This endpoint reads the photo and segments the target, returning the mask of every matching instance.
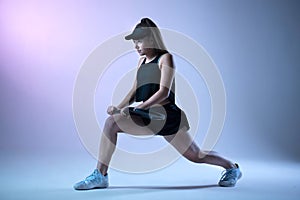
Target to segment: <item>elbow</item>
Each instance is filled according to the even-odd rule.
[[[169,90],[163,90],[160,92],[160,96],[162,100],[164,100],[168,98],[169,96]]]
[[[169,92],[166,92],[163,97],[164,97],[164,100],[168,98],[169,96]]]

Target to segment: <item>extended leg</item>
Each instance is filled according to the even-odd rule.
[[[168,136],[164,136],[165,139],[187,159],[193,162],[210,164],[220,166],[226,169],[234,168],[235,164],[228,160],[220,156],[215,152],[207,152],[201,151],[197,145],[192,139],[188,132],[185,129],[181,129],[177,134]]]

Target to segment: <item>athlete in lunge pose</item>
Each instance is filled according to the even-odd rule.
[[[238,165],[218,155],[214,152],[203,152],[192,139],[189,133],[189,124],[185,113],[175,103],[175,67],[173,63],[172,55],[167,51],[158,28],[154,22],[148,18],[143,18],[136,26],[132,33],[124,38],[127,40],[132,40],[138,53],[141,57],[138,63],[137,76],[132,88],[128,94],[118,106],[109,106],[106,112],[110,115],[106,120],[100,143],[99,156],[97,166],[93,173],[85,179],[75,184],[74,187],[77,190],[84,190],[96,188],[105,188],[109,186],[107,173],[111,158],[115,149],[117,138],[119,132],[136,135],[160,135],[186,158],[191,161],[197,163],[204,163],[223,167],[225,170],[218,185],[227,187],[236,185],[237,180],[242,176]],[[161,113],[166,118],[160,119],[151,119],[151,112]],[[128,107],[134,102],[141,102],[137,107]]]

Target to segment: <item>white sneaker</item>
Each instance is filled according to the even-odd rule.
[[[108,175],[104,176],[100,173],[98,169],[95,169],[93,173],[84,180],[77,183],[73,186],[75,190],[87,190],[97,188],[107,188],[109,184],[108,181]]]
[[[233,168],[225,170],[224,173],[221,178],[219,182],[219,186],[226,187],[231,187],[235,186],[235,185],[237,181],[237,180],[241,178],[242,174],[238,165],[239,164],[235,164],[236,166],[236,168]]]

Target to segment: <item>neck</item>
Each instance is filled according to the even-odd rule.
[[[156,55],[157,57],[157,54],[153,48],[152,50],[148,52],[145,56],[146,56],[146,61],[151,61]]]

